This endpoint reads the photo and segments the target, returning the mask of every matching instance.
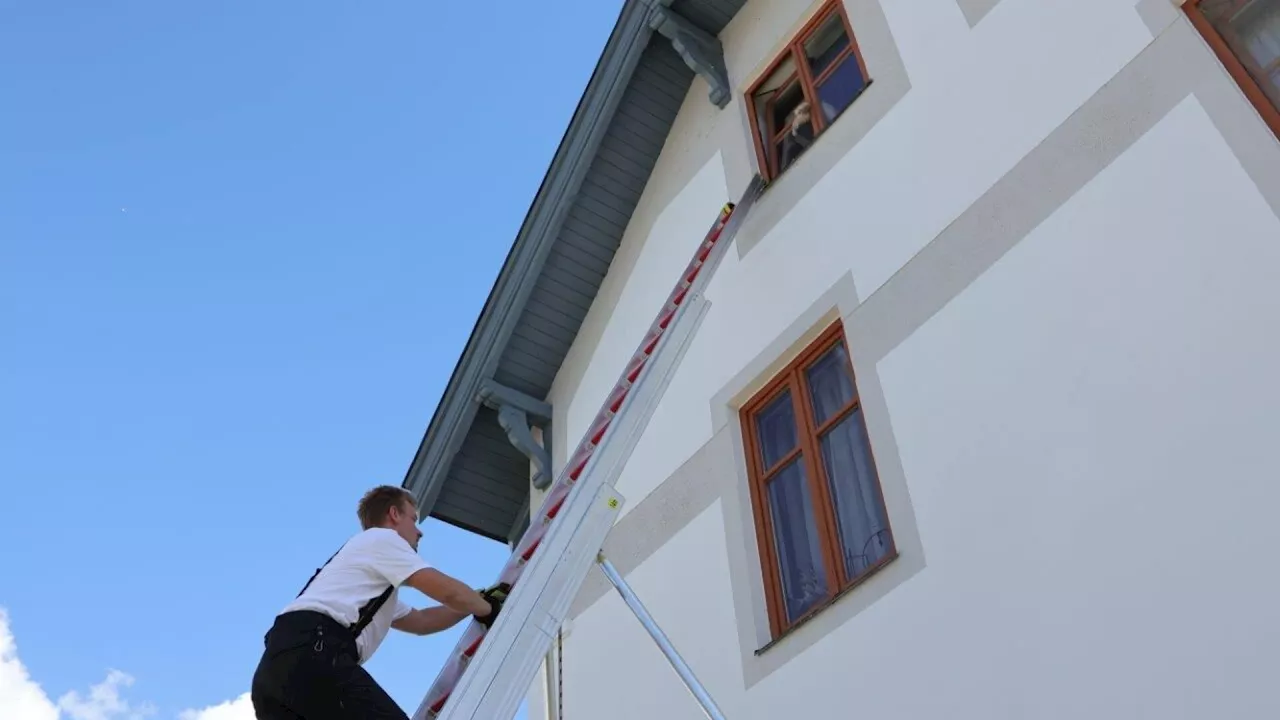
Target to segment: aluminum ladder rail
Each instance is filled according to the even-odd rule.
[[[488,630],[472,620],[414,714],[412,720],[509,720],[514,716],[592,564],[598,563],[711,718],[723,717],[627,584],[599,552],[624,500],[613,487],[653,413],[707,305],[702,293],[764,185],[757,175],[737,204],[726,204],[641,341],[588,430],[546,496],[538,512],[499,575],[499,581],[513,586],[498,621]]]

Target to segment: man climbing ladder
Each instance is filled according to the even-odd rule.
[[[258,720],[350,718],[408,718],[362,666],[371,658],[390,628],[423,636],[451,628],[469,615],[488,628],[498,616],[509,588],[500,585],[479,592],[432,567],[416,553],[422,533],[417,527],[418,511],[412,495],[400,487],[385,485],[370,490],[359,502],[357,513],[363,530],[351,538],[310,578],[296,598],[282,609],[265,638],[265,648],[252,681],[251,697]],[[417,589],[442,605],[415,610],[397,598],[401,584]]]

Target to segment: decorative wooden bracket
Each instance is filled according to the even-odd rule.
[[[710,86],[709,98],[718,108],[724,108],[729,102],[731,91],[723,55],[723,49],[720,40],[698,27],[663,4],[656,4],[650,7],[649,27],[671,41],[673,47],[689,67],[704,78]]]
[[[489,379],[482,383],[477,399],[486,406],[497,410],[499,424],[506,433],[510,443],[532,461],[538,470],[532,480],[535,489],[543,490],[550,486],[552,478],[551,456],[545,445],[539,445],[533,438],[531,427],[536,426],[543,430],[544,443],[548,439],[552,413],[551,405]]]

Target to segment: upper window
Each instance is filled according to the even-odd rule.
[[[753,505],[767,594],[770,625],[775,638],[819,610],[839,594],[864,580],[897,555],[842,327],[837,323],[788,366],[742,410]]]
[[[1191,0],[1185,5],[1190,18],[1273,130],[1280,135],[1280,0]]]
[[[865,89],[870,81],[841,0],[829,0],[792,40],[786,49],[747,93],[748,109],[761,170],[766,179],[774,179],[793,163],[853,102]]]

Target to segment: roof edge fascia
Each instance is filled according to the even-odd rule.
[[[492,375],[568,211],[589,168],[652,33],[647,21],[652,0],[626,0],[618,19],[525,218],[455,367],[401,485],[413,493],[424,518],[432,509],[441,491],[450,462],[459,450],[480,405],[476,396],[482,382]]]

